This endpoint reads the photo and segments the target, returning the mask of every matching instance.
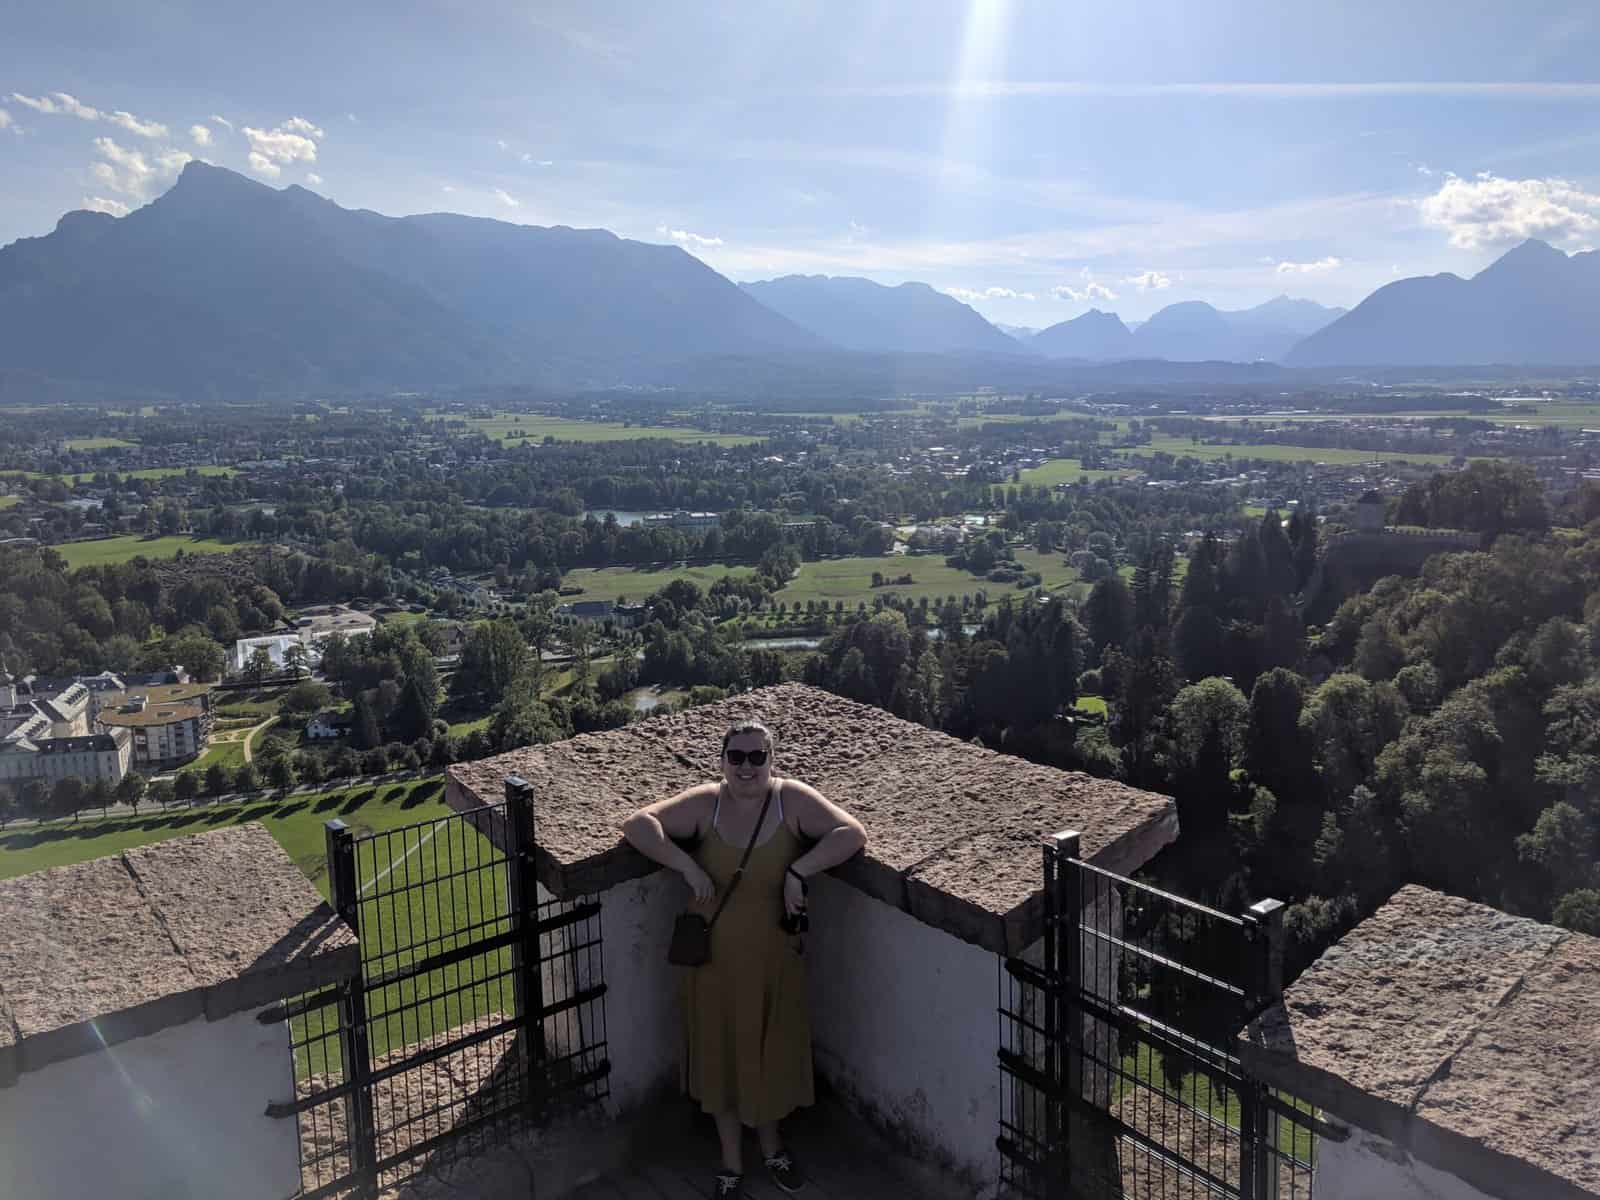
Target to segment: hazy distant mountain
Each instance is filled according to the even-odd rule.
[[[1071,358],[1095,361],[1110,361],[1132,358],[1135,354],[1132,335],[1116,314],[1093,309],[1081,316],[1055,324],[1041,331],[1032,338],[1029,344],[1036,352],[1055,358]]]
[[[1036,351],[1054,357],[1110,361],[1128,359],[1159,359],[1178,362],[1278,360],[1305,335],[1340,317],[1346,310],[1281,296],[1250,309],[1225,312],[1198,300],[1166,306],[1144,322],[1128,327],[1114,314],[1094,310],[1039,332],[1028,344]]]
[[[996,328],[1009,336],[1026,345],[1040,330],[1034,327],[1012,325],[999,323],[994,323]]]
[[[198,396],[449,386],[499,382],[560,384],[627,382],[659,365],[695,355],[821,348],[817,338],[752,300],[727,280],[679,248],[631,242],[604,231],[530,227],[446,214],[391,218],[368,211],[348,211],[298,186],[278,191],[223,169],[192,161],[168,194],[123,218],[81,211],[64,215],[53,233],[0,248],[0,370]]]
[[[1600,251],[1568,255],[1538,240],[1530,238],[1467,281],[1451,273],[1403,279],[1380,288],[1349,313],[1295,345],[1286,361],[1296,366],[1335,366],[1526,364],[1588,365],[1600,362]]]
[[[740,285],[745,292],[777,313],[828,342],[850,350],[941,353],[970,351],[1010,354],[1020,353],[1018,342],[996,328],[969,306],[923,283],[907,282],[891,288],[863,278],[795,275]]]

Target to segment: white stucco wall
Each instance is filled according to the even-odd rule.
[[[612,1104],[617,1112],[626,1112],[679,1087],[681,1029],[675,969],[665,960],[673,923],[688,901],[688,889],[677,874],[663,870],[604,891],[600,896],[604,934],[603,963],[607,991],[604,1000]]]
[[[999,1131],[1000,1075],[997,1063],[997,956],[925,924],[834,879],[820,876],[812,883],[809,900],[812,932],[807,944],[816,1069],[849,1099],[865,1108],[930,1161],[963,1173],[977,1194],[994,1190],[1000,1168],[994,1142]]]
[[[1456,1177],[1417,1160],[1382,1136],[1351,1126],[1349,1139],[1339,1143],[1326,1138],[1319,1139],[1313,1189],[1317,1200],[1419,1200],[1494,1200],[1490,1196]]]
[[[200,1019],[20,1075],[14,1086],[0,1090],[0,1197],[115,1197],[121,1200],[197,1200],[226,1196],[233,1200],[282,1200],[299,1189],[296,1122],[263,1116],[267,1103],[294,1098],[291,1058],[283,1024],[263,1025],[249,1011],[211,1023]]]

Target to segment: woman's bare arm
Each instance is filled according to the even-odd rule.
[[[696,836],[720,785],[709,783],[694,787],[640,809],[622,824],[622,834],[631,845],[646,857],[683,875],[699,899],[703,880],[709,885],[699,864],[672,839],[690,839]]]
[[[857,819],[830,801],[814,788],[797,780],[787,779],[784,783],[784,799],[788,811],[793,813],[797,829],[802,836],[815,841],[811,849],[793,863],[793,869],[801,875],[808,877],[835,867],[862,850],[867,840],[865,830]]]

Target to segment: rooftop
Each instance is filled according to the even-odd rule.
[[[0,1087],[24,1072],[201,1017],[213,1020],[347,977],[358,968],[358,943],[262,825],[248,824],[136,848],[117,855],[0,881],[0,911],[7,914],[6,938],[0,939]]]
[[[862,820],[870,839],[865,852],[833,872],[847,883],[940,929],[998,953],[1018,953],[1042,931],[1041,840],[1052,832],[1080,830],[1085,858],[1112,870],[1130,871],[1176,837],[1176,811],[1170,798],[1087,775],[1050,768],[981,748],[813,687],[785,684],[616,729],[449,767],[448,800],[459,809],[502,800],[506,775],[519,775],[533,784],[538,805],[539,878],[558,896],[597,891],[657,869],[620,839],[620,824],[636,808],[718,775],[721,735],[734,721],[757,715],[775,731],[777,771],[811,783]]]
[[[201,706],[193,704],[153,703],[136,711],[120,711],[114,708],[101,709],[96,719],[102,724],[112,726],[139,727],[168,724],[193,719],[200,719],[204,714]]]
[[[118,707],[141,698],[146,699],[150,705],[182,703],[208,695],[213,689],[214,685],[206,683],[188,683],[190,684],[132,685],[123,690],[106,692],[99,698],[102,710]]]
[[[1600,1197],[1600,1039],[1600,941],[1416,886],[1408,886],[1317,960],[1249,1030],[1245,1059],[1266,1081],[1294,1091],[1338,1117],[1385,1136],[1494,1196]]]

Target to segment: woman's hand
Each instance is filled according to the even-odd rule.
[[[787,871],[784,878],[784,900],[785,910],[788,915],[792,916],[806,909],[806,902],[805,891],[800,878],[792,871]]]
[[[691,861],[683,871],[682,875],[696,902],[707,902],[714,898],[716,893],[715,885],[709,876],[698,864]]]

